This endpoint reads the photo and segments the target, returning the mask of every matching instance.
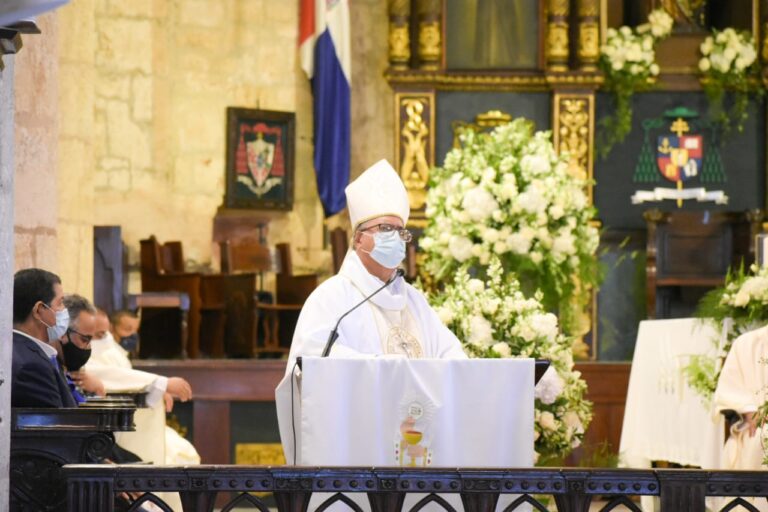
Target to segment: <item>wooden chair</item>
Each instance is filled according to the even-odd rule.
[[[184,257],[181,242],[170,242],[161,246],[152,238],[142,242],[142,253],[147,252],[147,265],[153,260],[161,261],[170,266],[172,270],[162,268],[162,279],[175,278],[190,279],[189,282],[172,282],[176,286],[196,286],[195,300],[190,296],[189,333],[188,356],[194,358],[202,354],[212,357],[253,357],[251,332],[254,328],[254,304],[253,291],[255,287],[255,274],[228,275],[224,274],[196,274],[183,272]],[[191,283],[192,276],[196,276],[196,285]]]
[[[167,348],[178,347],[171,352],[156,355],[160,357],[178,357],[183,347],[187,347],[187,317],[189,309],[189,297],[183,292],[149,292],[137,294],[126,294],[127,287],[125,267],[125,249],[122,239],[120,226],[94,226],[94,303],[108,314],[124,309],[134,311],[141,310],[144,318],[141,329],[141,337],[147,340],[150,344]]]
[[[330,241],[332,252],[333,265],[334,269],[334,274],[338,273],[342,265],[349,247],[349,239],[345,229],[338,227],[330,231]]]
[[[254,310],[256,315],[255,324],[252,334],[252,353],[256,355],[262,353],[286,354],[289,350],[291,338],[297,318],[305,300],[317,285],[317,275],[294,276],[289,244],[278,244],[276,251],[278,259],[274,260],[268,247],[253,239],[245,238],[236,241],[220,241],[222,272],[230,274],[240,271],[253,272],[260,276],[279,267],[276,277],[276,293],[274,302],[271,295],[263,291],[263,279],[259,279],[259,289],[254,290]]]
[[[647,249],[646,272],[647,314],[649,318],[669,318],[674,316],[673,299],[687,289],[700,295],[707,290],[722,285],[729,269],[736,268],[743,263],[745,267],[755,261],[755,236],[760,232],[763,213],[760,209],[744,213],[732,212],[687,211],[663,212],[655,209],[643,213],[647,223]],[[691,300],[692,304],[682,306],[692,310],[697,300]],[[690,315],[691,311],[686,311],[682,314]]]

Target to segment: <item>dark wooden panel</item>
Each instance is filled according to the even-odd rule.
[[[194,400],[229,401],[274,401],[274,390],[282,378],[285,371],[286,361],[282,360],[136,360],[133,368],[162,375],[182,377],[189,381],[192,387]]]
[[[576,370],[580,371],[588,386],[587,397],[594,405],[592,422],[586,432],[583,446],[575,450],[565,462],[569,465],[578,465],[581,461],[590,456],[590,452],[602,443],[608,443],[611,453],[618,453],[626,399],[631,363],[616,363],[582,362],[575,365]]]
[[[229,423],[230,409],[230,403],[226,401],[196,400],[193,407],[194,429],[194,438],[193,443],[201,457],[201,463],[206,464],[230,464],[230,427]]]

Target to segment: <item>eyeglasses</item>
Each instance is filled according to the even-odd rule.
[[[364,228],[360,228],[359,231],[367,231],[372,229],[377,228],[379,232],[388,233],[396,231],[402,240],[407,243],[411,241],[413,237],[412,233],[408,230],[404,228],[389,224],[383,223],[381,224],[377,224]]]
[[[67,338],[71,343],[70,333],[74,333],[78,335],[83,341],[86,344],[90,344],[93,338],[93,336],[91,335],[87,335],[83,334],[76,330],[70,327],[66,332]]]

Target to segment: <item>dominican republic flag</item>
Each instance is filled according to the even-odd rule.
[[[351,66],[349,13],[348,0],[300,0],[300,19],[299,38],[301,65],[311,80],[314,99],[314,166],[316,171],[318,190],[326,217],[336,214],[346,206],[344,190],[349,181],[350,169],[350,88]]]

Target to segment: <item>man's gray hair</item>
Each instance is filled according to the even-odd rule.
[[[76,294],[71,294],[63,297],[63,302],[68,311],[70,321],[69,322],[69,326],[76,326],[80,313],[85,312],[96,315],[97,309],[85,298]]]

